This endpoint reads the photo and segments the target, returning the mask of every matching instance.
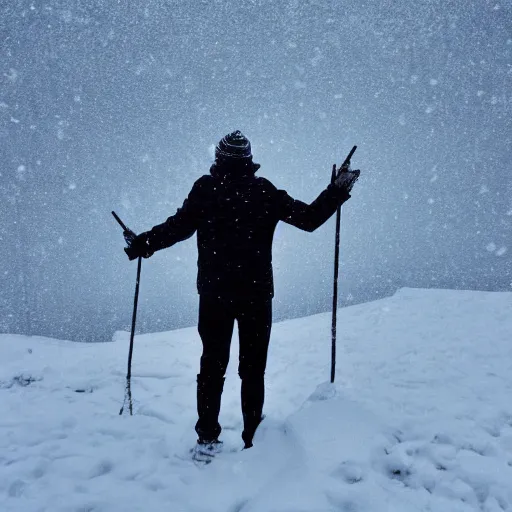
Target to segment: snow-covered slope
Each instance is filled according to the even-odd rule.
[[[329,378],[330,316],[326,314],[274,324],[267,376],[266,418],[256,436],[254,449],[240,452],[241,415],[234,340],[221,417],[226,451],[210,465],[199,469],[187,459],[187,451],[195,442],[195,382],[201,346],[194,328],[136,337],[133,371],[134,416],[117,416],[123,395],[129,335],[117,332],[114,343],[87,345],[42,338],[0,334],[0,511],[97,512],[124,511],[314,512],[333,511],[512,511],[512,293],[496,293],[403,289],[392,298],[340,310],[337,385],[321,384]]]

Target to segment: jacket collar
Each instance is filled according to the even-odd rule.
[[[238,161],[233,159],[227,160],[221,160],[217,159],[210,168],[210,174],[214,177],[223,180],[233,181],[238,179],[250,177],[254,176],[254,175],[260,167],[260,165],[252,162],[252,159],[246,159]]]

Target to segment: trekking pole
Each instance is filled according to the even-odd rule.
[[[131,370],[135,329],[138,300],[140,279],[141,269],[142,257],[138,257],[137,273],[135,290],[134,303],[131,328],[127,373],[126,380],[125,395],[122,406],[120,410],[119,415],[123,414],[125,404],[128,400],[129,413],[133,416],[133,409],[131,387]],[[129,230],[113,210],[112,214],[124,231],[129,231]]]
[[[332,316],[331,343],[331,375],[330,382],[334,383],[335,378],[336,356],[337,321],[338,288],[339,260],[340,229],[341,225],[341,206],[338,206],[336,214],[335,254],[334,261],[334,273],[333,296],[333,311]],[[349,154],[343,163],[341,168],[348,166],[350,163],[351,158],[358,146],[353,146],[353,147]],[[333,164],[331,180],[331,183],[334,184],[336,177],[336,164]]]
[[[115,219],[120,225],[123,229],[124,231],[128,231],[129,230],[114,211],[111,212]]]

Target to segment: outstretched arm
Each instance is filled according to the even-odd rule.
[[[301,201],[294,199],[284,190],[278,190],[279,215],[279,219],[300,229],[310,232],[314,231],[329,219],[340,205],[347,201],[351,197],[347,189],[331,184],[309,205]]]
[[[128,248],[126,252],[131,260],[141,256],[146,258],[151,256],[154,252],[171,246],[179,242],[189,238],[196,232],[199,214],[200,202],[198,198],[200,186],[199,179],[194,185],[191,191],[181,207],[163,223],[155,226],[151,230],[139,234]]]

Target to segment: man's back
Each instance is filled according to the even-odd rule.
[[[279,192],[268,180],[251,175],[233,179],[204,176],[196,183],[197,195],[190,199],[197,202],[197,210],[198,268],[198,288],[200,293],[208,293],[232,296],[273,295],[272,261],[272,242],[275,229],[279,219]]]
[[[155,226],[148,232],[140,235],[150,253],[173,245],[190,237],[197,231],[198,239],[198,290],[200,294],[207,294],[229,298],[273,297],[272,254],[272,241],[276,225],[281,220],[306,231],[313,231],[325,222],[342,202],[351,197],[346,190],[330,185],[309,205],[291,197],[283,190],[279,190],[268,180],[254,175],[259,166],[241,169],[228,167],[220,170],[214,165],[211,170],[211,175],[206,175],[197,180],[182,207],[162,224]]]

